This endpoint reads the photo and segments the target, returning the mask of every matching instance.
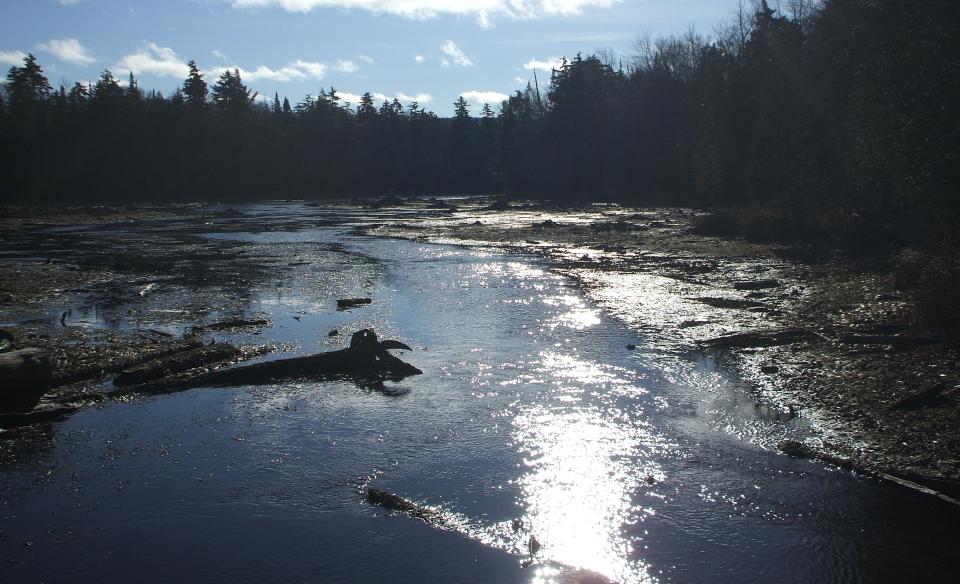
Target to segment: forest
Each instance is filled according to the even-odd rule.
[[[503,102],[474,111],[460,97],[453,118],[441,118],[413,103],[406,107],[397,101],[375,104],[368,92],[355,108],[343,105],[335,89],[322,90],[292,105],[286,96],[257,101],[235,70],[207,80],[193,61],[180,89],[171,96],[141,89],[133,73],[125,84],[106,71],[92,85],[52,88],[33,54],[9,70],[0,100],[0,158],[5,183],[0,200],[10,203],[47,201],[61,203],[222,200],[433,194],[495,194],[567,204],[596,201],[738,209],[718,216],[704,231],[734,231],[759,240],[832,238],[849,247],[917,243],[958,250],[960,124],[957,117],[960,92],[960,4],[949,0],[790,0],[774,6],[765,1],[732,7],[734,16],[711,33],[638,39],[630,56],[599,54],[572,56],[542,84],[532,83]]]

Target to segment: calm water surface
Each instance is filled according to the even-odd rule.
[[[193,582],[549,582],[564,578],[558,564],[590,570],[620,582],[847,582],[954,581],[957,515],[948,505],[855,474],[779,455],[772,448],[783,437],[802,439],[818,431],[801,419],[785,420],[760,407],[751,389],[717,368],[710,359],[682,355],[643,333],[643,319],[657,318],[665,299],[636,282],[595,274],[604,284],[587,297],[573,282],[534,259],[488,250],[351,236],[345,226],[259,233],[213,233],[207,236],[245,242],[268,254],[343,256],[362,268],[319,274],[309,266],[251,296],[249,311],[268,314],[273,322],[256,340],[283,343],[297,353],[341,348],[349,335],[329,338],[327,330],[370,328],[415,348],[402,356],[426,372],[395,385],[410,392],[395,398],[338,381],[195,390],[87,408],[51,430],[50,441],[3,467],[0,514],[0,582],[188,581]],[[446,531],[367,505],[357,493],[368,484],[441,509],[452,519]],[[374,297],[373,305],[337,313],[334,300],[345,295]],[[533,565],[524,567],[531,536],[541,544]],[[294,213],[287,208],[264,208],[263,213]]]

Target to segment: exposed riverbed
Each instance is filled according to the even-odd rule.
[[[837,430],[815,416],[794,416],[764,383],[745,378],[662,331],[667,320],[677,327],[704,317],[681,280],[616,272],[588,259],[603,250],[566,249],[580,264],[559,265],[548,258],[462,237],[445,244],[438,230],[429,242],[368,236],[371,223],[418,221],[418,231],[447,218],[441,211],[276,204],[200,210],[121,222],[44,226],[5,241],[5,270],[43,271],[50,256],[78,268],[53,297],[30,297],[26,287],[1,314],[5,325],[36,341],[69,336],[91,353],[119,338],[179,335],[198,325],[238,315],[266,319],[269,325],[203,336],[274,349],[265,359],[343,348],[353,331],[368,327],[414,348],[400,356],[425,372],[393,385],[395,396],[343,381],[309,381],[252,387],[199,388],[167,395],[91,402],[60,422],[18,430],[0,442],[0,578],[5,582],[171,581],[542,582],[554,581],[685,582],[954,581],[957,510],[944,502],[856,472],[785,456],[775,449],[781,440],[815,440]],[[447,518],[443,529],[369,505],[361,494],[369,485],[435,508]],[[337,311],[337,298],[372,297],[371,305]],[[713,321],[689,334],[718,334],[734,324]],[[743,311],[730,319],[763,322],[763,313]]]

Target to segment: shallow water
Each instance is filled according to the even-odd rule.
[[[717,367],[711,358],[682,355],[646,331],[645,320],[690,317],[689,307],[673,303],[660,284],[598,273],[569,278],[539,260],[492,250],[360,237],[341,224],[362,221],[355,210],[266,205],[243,210],[278,230],[215,229],[204,237],[243,243],[286,264],[307,262],[250,288],[247,312],[268,315],[273,324],[257,338],[304,353],[343,347],[350,335],[326,336],[333,327],[346,333],[366,326],[415,348],[401,356],[426,372],[395,385],[410,392],[396,398],[341,382],[306,382],[254,387],[197,389],[170,395],[109,403],[82,410],[3,465],[0,483],[0,580],[8,582],[172,581],[542,582],[557,579],[558,565],[584,568],[621,582],[798,582],[951,581],[956,565],[956,512],[941,502],[849,472],[779,455],[772,448],[779,439],[816,435],[818,428],[758,404],[754,390]],[[452,522],[447,531],[367,505],[358,493],[367,484],[446,511]],[[334,300],[346,296],[372,296],[373,305],[337,312]],[[532,566],[524,567],[531,536],[540,544]],[[592,277],[597,282],[588,295],[576,284]],[[307,215],[316,220],[310,229],[294,228]]]

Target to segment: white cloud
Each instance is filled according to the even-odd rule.
[[[151,42],[144,48],[137,52],[125,56],[112,67],[115,73],[128,72],[132,71],[136,75],[150,74],[158,76],[184,78],[188,75],[188,68],[186,62],[172,49],[159,46]]]
[[[347,103],[354,105],[359,104],[361,96],[353,93],[338,91],[337,93],[340,98],[340,104]]]
[[[500,103],[509,97],[505,94],[494,91],[478,91],[474,90],[461,93],[460,96],[468,101],[480,106],[484,103],[495,105]]]
[[[402,93],[397,93],[396,96],[398,100],[405,103],[416,102],[421,105],[430,103],[433,101],[433,97],[429,94],[425,93],[418,93],[412,96]]]
[[[238,70],[243,80],[251,83],[261,81],[288,82],[298,81],[319,80],[324,79],[328,71],[332,70],[344,73],[354,73],[360,70],[359,64],[351,60],[339,60],[332,63],[312,62],[299,59],[279,68],[273,68],[261,65],[252,70],[237,66],[218,66],[204,72],[212,77],[221,75],[225,71]]]
[[[58,0],[58,2],[62,5],[71,5],[76,4],[82,1],[83,0]]]
[[[515,84],[520,85],[525,85],[528,81],[529,80],[519,77],[514,77],[514,79],[513,80]]]
[[[212,52],[213,55],[217,58],[224,61],[228,61],[230,60],[225,53],[215,48]]]
[[[0,51],[0,63],[18,66],[22,65],[24,59],[28,55],[20,51],[15,50],[11,51]]]
[[[334,70],[345,73],[354,73],[358,71],[359,67],[354,61],[350,60],[338,60],[331,66]]]
[[[60,60],[78,64],[92,64],[95,60],[86,48],[82,46],[79,40],[74,38],[64,38],[62,39],[54,39],[39,45],[39,48],[52,54]]]
[[[541,70],[549,72],[553,71],[555,69],[560,69],[565,61],[561,58],[557,57],[545,60],[539,60],[533,59],[523,65],[524,70]]]
[[[441,50],[452,60],[454,64],[462,66],[472,66],[473,64],[472,60],[451,40],[447,40],[441,47]],[[442,61],[444,65],[449,65],[449,61],[445,59]]]
[[[418,54],[414,56],[414,61],[418,63],[421,63],[425,61],[425,57],[422,55]]]
[[[433,98],[430,94],[424,93],[418,93],[414,95],[409,95],[402,92],[398,92],[393,96],[389,96],[382,92],[371,92],[371,96],[376,105],[386,101],[392,101],[396,97],[401,103],[408,104],[415,101],[422,105],[432,102]],[[362,96],[354,93],[338,91],[338,95],[341,99],[341,103],[349,103],[352,105],[358,105]]]
[[[374,59],[366,55],[357,55],[357,59],[367,63],[368,64],[373,64],[375,63]]]
[[[218,77],[226,71],[237,70],[244,82],[272,81],[279,82],[304,81],[310,79],[322,79],[325,75],[327,66],[321,63],[309,62],[298,60],[287,65],[276,69],[261,65],[252,70],[248,70],[241,67],[216,67],[204,72],[212,77]]]
[[[358,9],[378,14],[383,13],[415,19],[427,19],[442,15],[474,16],[482,28],[492,26],[492,18],[502,16],[514,19],[533,19],[545,16],[566,16],[579,14],[588,8],[606,8],[622,0],[220,0],[239,8],[255,8],[278,7],[287,11],[303,13],[322,8]]]

